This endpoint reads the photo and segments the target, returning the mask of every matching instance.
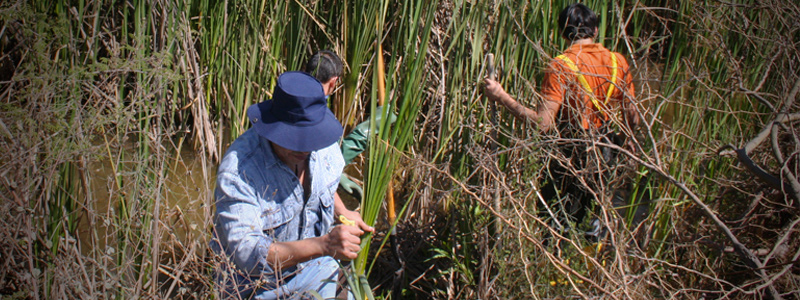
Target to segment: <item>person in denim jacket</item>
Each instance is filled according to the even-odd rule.
[[[222,299],[283,299],[309,297],[308,291],[315,291],[325,298],[335,297],[339,266],[337,260],[352,260],[360,250],[360,235],[375,230],[364,223],[358,212],[347,210],[336,192],[344,161],[338,144],[343,128],[327,107],[323,87],[317,79],[303,72],[294,71],[281,74],[273,91],[272,99],[249,107],[247,113],[253,126],[233,142],[225,154],[219,167],[215,192],[216,210],[214,217],[215,238],[211,245],[214,252],[224,259],[217,271],[217,281]],[[334,221],[340,214],[356,222],[355,226],[342,225],[334,226]]]

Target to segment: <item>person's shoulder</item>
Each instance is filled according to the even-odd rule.
[[[260,140],[259,136],[256,131],[252,128],[250,128],[233,141],[226,152],[225,157],[235,152],[240,153],[248,153],[254,151],[260,147]]]
[[[268,165],[275,159],[268,146],[266,146],[267,142],[256,133],[255,129],[251,128],[238,137],[230,146],[223,157],[220,163],[220,172],[225,171],[232,171],[245,169],[248,164],[265,163]]]
[[[619,52],[610,51],[610,54],[616,57],[617,65],[627,69],[629,66],[627,58],[625,55]]]
[[[623,53],[614,51],[608,49],[604,46],[602,44],[596,43],[594,47],[595,51],[599,52],[603,52],[608,53],[604,55],[610,59],[612,55],[613,56],[617,59],[614,59],[617,61],[617,65],[627,66],[628,65],[627,61],[627,57]]]
[[[556,75],[571,74],[573,66],[577,58],[576,54],[568,50],[560,54],[553,56],[547,65],[545,72],[545,76]]]

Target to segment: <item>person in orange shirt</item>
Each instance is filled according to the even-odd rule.
[[[591,165],[586,141],[605,141],[620,145],[624,144],[625,134],[614,134],[615,129],[636,127],[639,122],[632,78],[627,61],[621,54],[610,51],[594,40],[597,34],[598,16],[583,4],[577,3],[569,6],[560,13],[558,23],[561,36],[572,43],[570,47],[561,55],[552,60],[546,69],[541,91],[544,99],[537,109],[525,107],[508,94],[496,80],[484,79],[484,94],[488,99],[505,107],[518,119],[532,123],[542,132],[550,132],[557,128],[557,132],[563,140],[558,144],[569,144],[561,148],[565,158],[572,161],[570,169],[562,162],[550,166],[552,177],[548,185],[543,188],[543,195],[551,200],[559,199],[563,209],[573,222],[580,224],[596,190],[597,180],[586,180],[586,172],[579,171]],[[602,149],[603,154],[595,155],[605,161],[606,165],[613,164],[614,156],[609,149]],[[581,187],[581,182],[590,182],[588,187]],[[603,171],[595,171],[591,177],[595,177]],[[583,143],[570,142],[583,139]],[[583,181],[577,176],[584,176]]]

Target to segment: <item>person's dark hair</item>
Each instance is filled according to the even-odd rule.
[[[561,32],[561,36],[570,41],[587,38],[593,38],[595,33],[595,29],[598,25],[600,20],[596,13],[583,4],[579,3],[575,3],[562,10],[559,16],[558,24]]]
[[[306,64],[305,71],[313,76],[322,83],[329,81],[332,77],[342,76],[343,68],[342,60],[334,52],[327,50],[321,50],[313,55]]]

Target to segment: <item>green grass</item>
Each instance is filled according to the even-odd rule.
[[[347,127],[382,113],[397,113],[397,124],[370,131],[370,149],[354,168],[363,174],[366,196],[360,208],[366,222],[383,228],[384,199],[390,184],[404,212],[397,222],[401,253],[406,262],[399,293],[390,292],[386,271],[399,268],[386,253],[384,232],[363,239],[364,251],[354,264],[359,275],[367,275],[379,298],[546,298],[559,296],[636,298],[659,297],[696,298],[701,293],[681,286],[707,290],[708,295],[750,298],[769,291],[760,272],[740,267],[740,256],[723,251],[730,243],[700,204],[722,217],[748,248],[778,249],[793,221],[791,212],[789,199],[777,191],[753,192],[763,187],[727,154],[716,152],[727,143],[740,148],[781,111],[797,113],[787,93],[798,79],[794,68],[800,59],[792,42],[799,37],[794,3],[698,3],[663,1],[592,1],[585,3],[601,14],[600,41],[610,49],[624,53],[634,67],[643,126],[637,135],[640,148],[634,152],[632,200],[644,195],[652,200],[643,242],[624,226],[632,224],[630,213],[614,224],[610,205],[599,205],[596,211],[617,229],[598,254],[575,232],[564,233],[570,246],[559,255],[541,240],[553,234],[540,214],[548,209],[537,193],[546,180],[544,168],[555,146],[532,127],[513,119],[505,110],[492,108],[479,92],[487,52],[495,54],[503,86],[526,106],[539,105],[539,88],[546,63],[568,46],[555,34],[556,18],[566,1],[349,1],[114,1],[0,3],[0,173],[2,257],[12,257],[0,270],[7,282],[0,290],[5,295],[35,298],[67,298],[208,297],[213,291],[213,259],[205,256],[211,215],[214,164],[229,143],[250,126],[245,116],[247,106],[268,99],[278,74],[297,69],[317,49],[335,49],[346,61],[344,88],[334,95],[330,106]],[[755,162],[775,174],[796,168],[791,131],[777,125],[778,146],[762,146],[750,154]],[[771,284],[779,293],[797,290],[780,267],[762,270],[777,279]],[[195,182],[173,181],[184,164],[187,172],[203,172]],[[763,258],[768,266],[780,266],[791,259],[775,254]],[[385,68],[385,91],[380,95],[378,69]],[[376,111],[381,95],[389,105],[387,111]],[[176,194],[197,197],[179,205]],[[776,159],[772,148],[782,149],[785,157]],[[625,281],[633,275],[639,283]]]

